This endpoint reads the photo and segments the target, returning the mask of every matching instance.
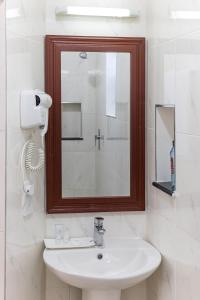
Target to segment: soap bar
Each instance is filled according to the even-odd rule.
[[[83,237],[79,238],[71,238],[67,241],[60,241],[59,243],[54,239],[44,239],[44,243],[46,248],[49,249],[64,249],[81,248],[85,248],[94,247],[95,245],[95,244],[92,238],[88,237]]]

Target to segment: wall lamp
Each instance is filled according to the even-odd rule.
[[[176,11],[171,11],[170,15],[171,19],[193,20],[199,20],[200,18],[200,11],[198,10],[194,11],[190,10],[182,10],[184,11],[174,10]]]
[[[57,6],[55,12],[57,16],[86,16],[101,17],[105,17],[124,18],[135,18],[139,16],[140,12],[137,10],[133,10],[121,8],[111,8],[95,7],[75,6]]]

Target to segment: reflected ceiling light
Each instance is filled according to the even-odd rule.
[[[184,11],[175,10],[177,11],[171,11],[171,18],[174,19],[181,19],[185,20],[183,19],[194,20],[192,19],[196,20],[200,19],[200,11],[196,10],[197,11],[182,10]]]
[[[15,8],[11,9],[7,9],[6,14],[6,18],[9,19],[21,17],[21,12],[20,8]]]
[[[78,16],[86,16],[105,17],[114,17],[123,18],[138,17],[139,15],[139,11],[133,11],[129,9],[117,8],[111,8],[95,7],[91,7],[71,6],[58,6],[56,9],[56,15],[59,16],[75,15]]]

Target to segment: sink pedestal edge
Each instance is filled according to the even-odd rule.
[[[120,300],[121,298],[121,290],[89,290],[83,289],[82,296],[82,300]]]

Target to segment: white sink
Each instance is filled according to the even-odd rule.
[[[112,300],[116,300],[120,299],[121,289],[125,289],[135,285],[149,277],[158,267],[161,261],[161,255],[153,246],[141,239],[111,239],[107,240],[103,249],[102,248],[55,250],[45,250],[43,255],[45,263],[50,269],[54,273],[63,281],[66,283],[83,289],[83,300],[102,300],[107,299]]]

